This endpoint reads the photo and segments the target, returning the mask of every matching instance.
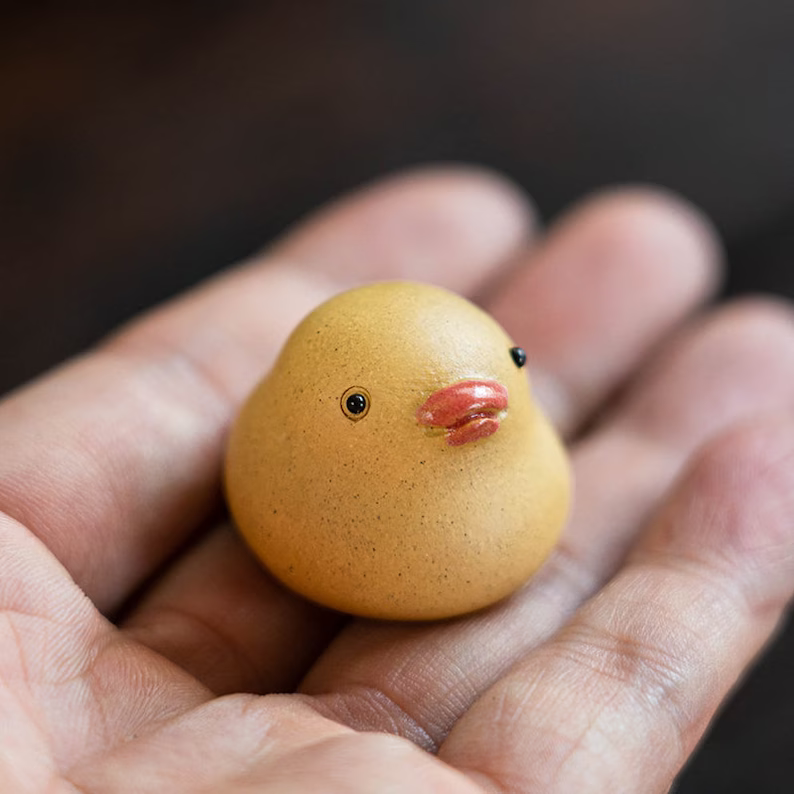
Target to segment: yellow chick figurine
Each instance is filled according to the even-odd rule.
[[[313,311],[292,333],[275,365],[249,398],[232,428],[226,463],[227,498],[238,529],[269,571],[291,589],[320,604],[355,615],[395,620],[425,620],[451,617],[482,608],[509,595],[532,575],[551,551],[566,519],[571,492],[568,459],[552,427],[532,400],[524,369],[525,355],[490,316],[466,300],[441,288],[415,283],[380,283],[343,292]]]

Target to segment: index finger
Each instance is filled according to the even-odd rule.
[[[336,291],[365,279],[421,277],[464,292],[474,290],[525,240],[529,223],[528,209],[508,182],[474,169],[437,169],[389,179],[339,203],[284,239],[265,256],[221,276],[176,302],[157,310],[90,353],[0,403],[0,508],[38,534],[101,609],[112,609],[194,529],[218,498],[219,465],[225,429],[240,400],[269,366],[288,332],[307,311]]]

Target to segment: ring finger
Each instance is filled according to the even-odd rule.
[[[479,694],[531,649],[557,629],[570,613],[611,576],[642,524],[695,449],[724,428],[753,415],[789,405],[794,398],[794,329],[789,314],[772,305],[746,304],[722,310],[675,341],[658,362],[635,386],[617,413],[573,451],[579,499],[565,538],[546,566],[526,589],[501,606],[465,620],[434,627],[411,627],[356,623],[340,635],[308,676],[302,690],[316,696],[323,711],[361,729],[394,731],[434,750]]]

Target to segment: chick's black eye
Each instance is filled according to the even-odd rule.
[[[512,347],[510,350],[511,357],[518,368],[522,368],[526,362],[526,352],[520,347]]]
[[[348,397],[346,401],[346,406],[350,414],[359,414],[366,410],[367,404],[366,398],[359,392]]]
[[[371,399],[367,390],[360,387],[350,387],[342,396],[340,404],[343,412],[351,421],[357,421],[363,418],[368,413],[371,403]]]

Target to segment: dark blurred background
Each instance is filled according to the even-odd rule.
[[[0,393],[85,346],[124,319],[257,248],[307,211],[341,191],[403,166],[439,159],[473,161],[503,170],[531,192],[547,219],[589,190],[620,181],[653,181],[678,191],[706,209],[725,238],[731,264],[726,293],[767,290],[794,297],[794,4],[784,0],[561,0],[437,0],[246,2],[219,3],[0,4]],[[794,790],[794,632],[787,632],[733,699],[681,781],[679,792],[789,792]]]

